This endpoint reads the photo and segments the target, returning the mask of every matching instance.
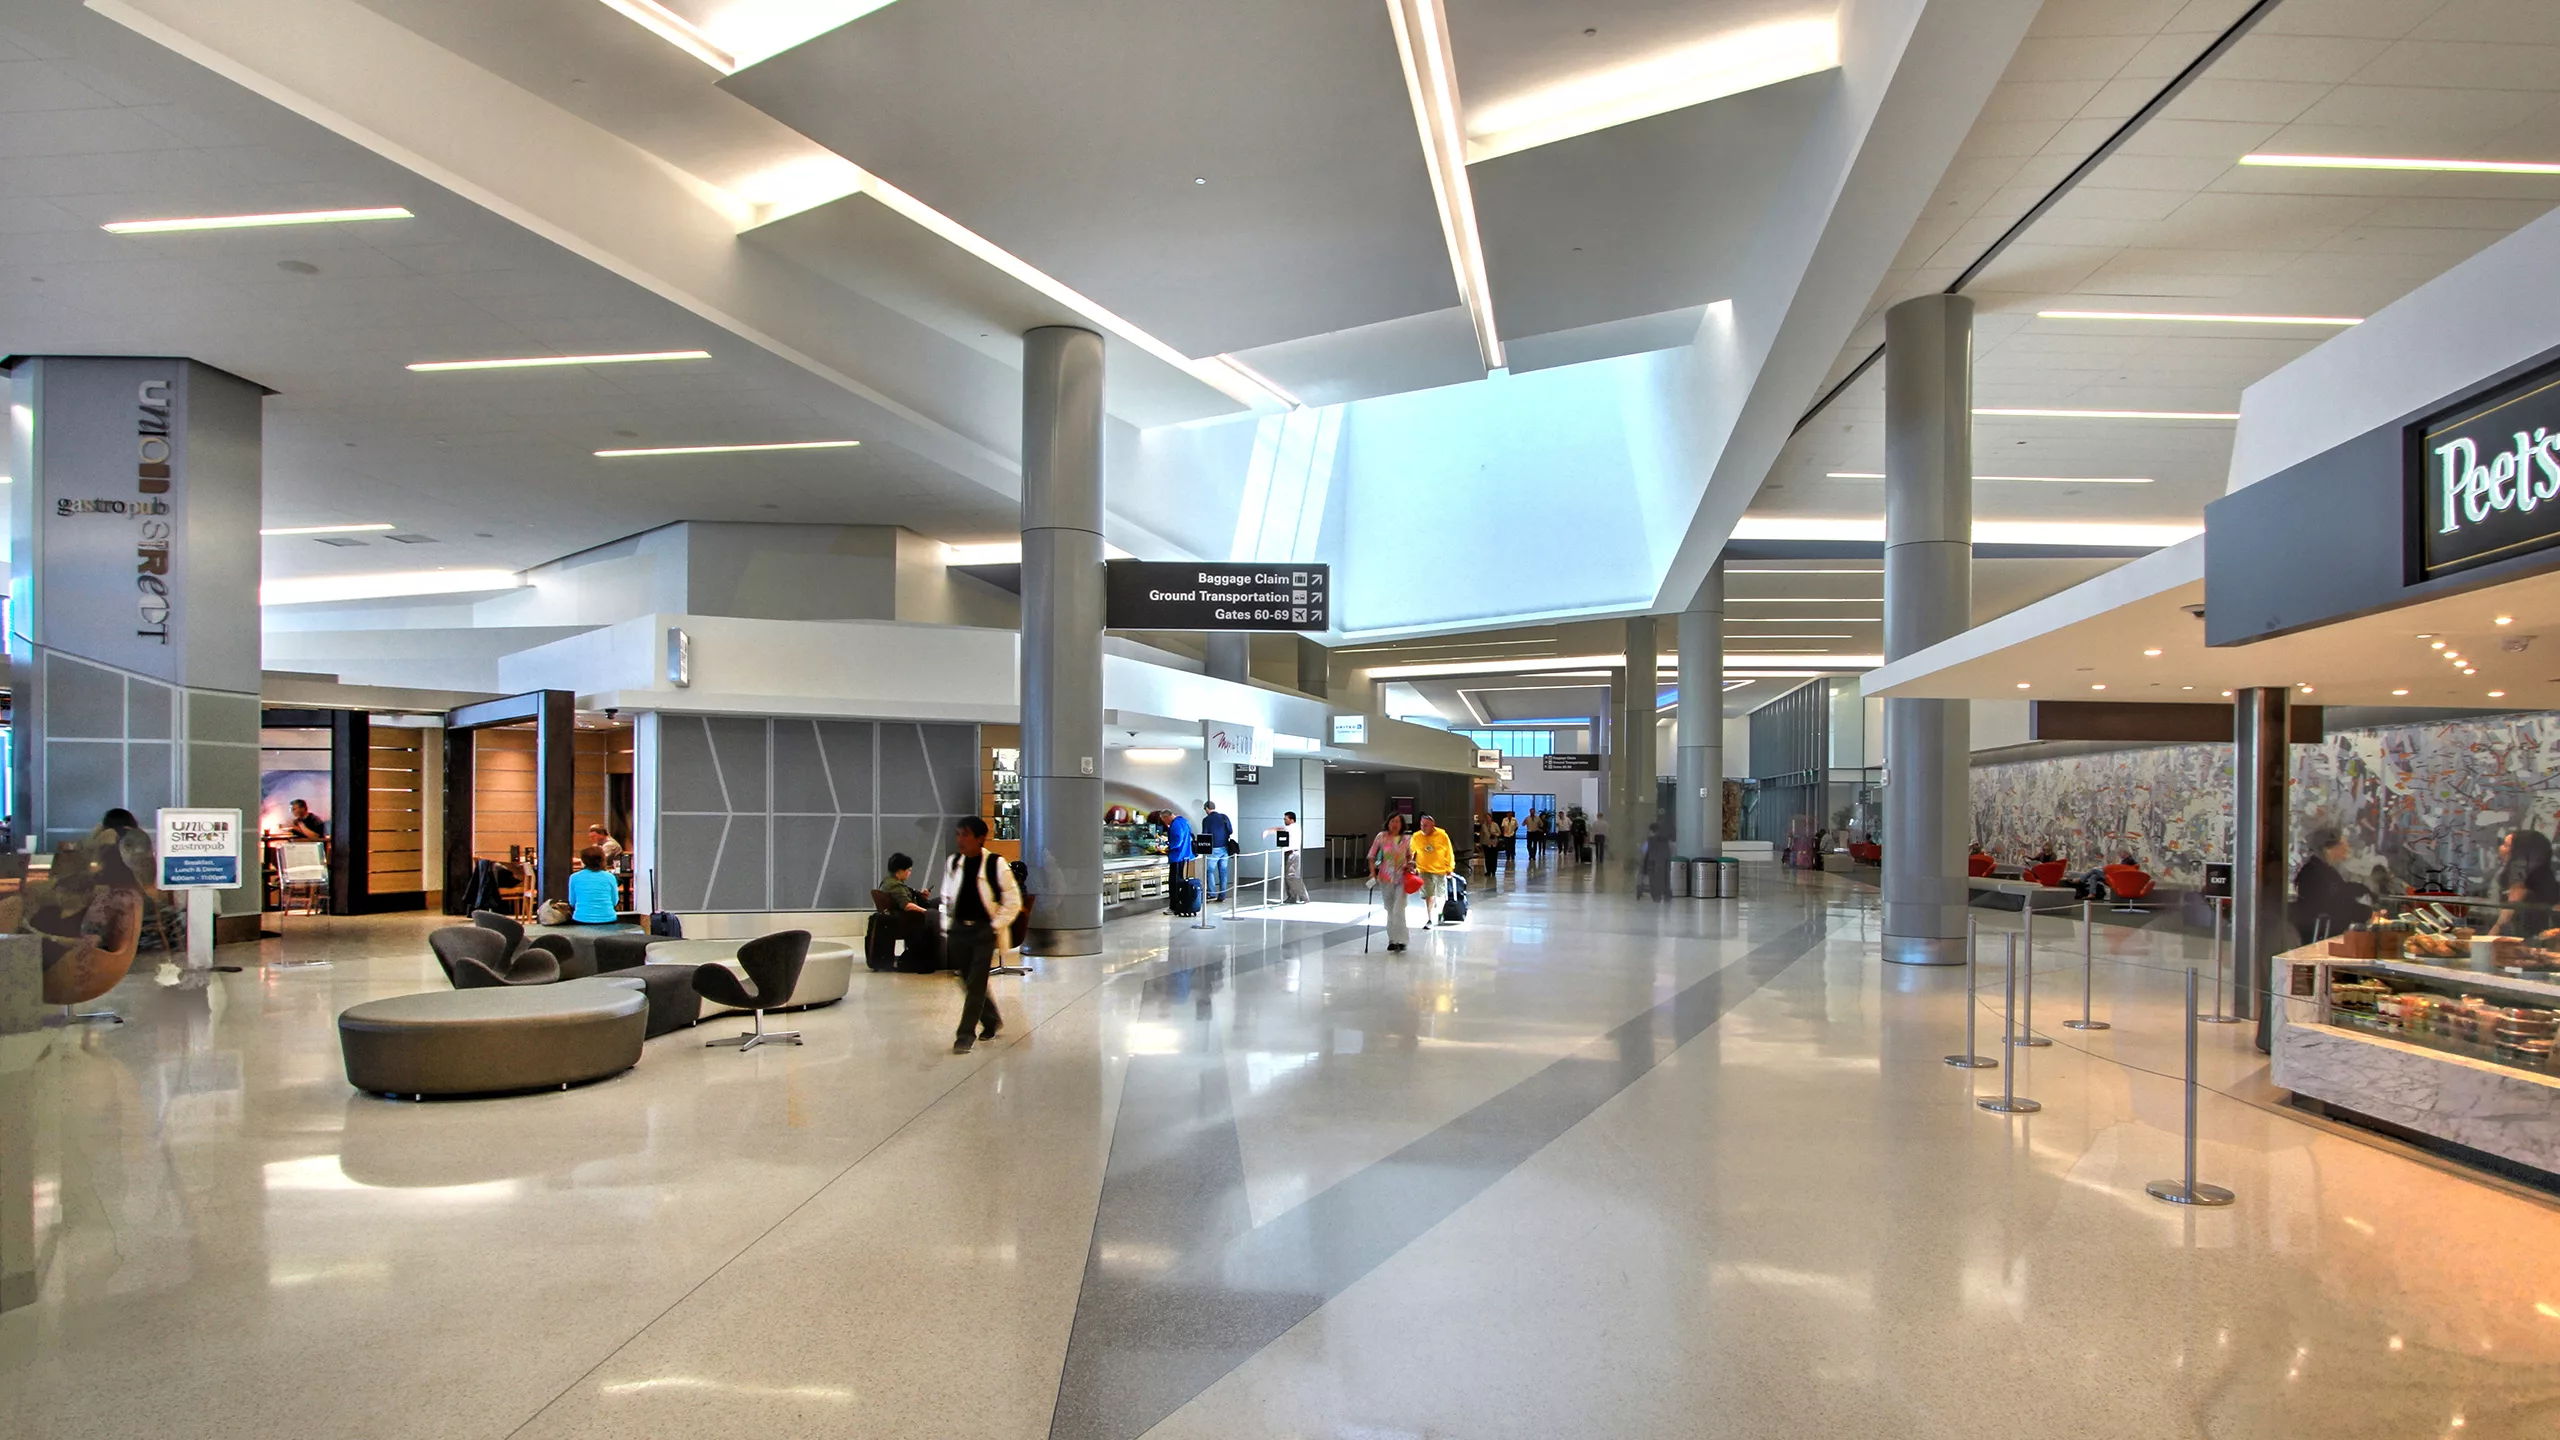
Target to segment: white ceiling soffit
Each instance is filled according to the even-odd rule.
[[[1258,348],[1233,357],[1312,407],[1484,379],[1484,371],[1473,319],[1464,307],[1450,308]]]
[[[1024,331],[1039,326],[1063,325],[1095,328],[1090,320],[1039,289],[962,251],[865,193],[856,193],[747,230],[742,243],[786,258],[843,287],[863,293],[1015,371],[1021,369]],[[1118,419],[1145,428],[1233,414],[1239,406],[1110,329],[1103,329],[1108,410]]]
[[[1710,306],[1694,305],[1683,308],[1506,341],[1506,358],[1510,372],[1518,374],[1595,360],[1683,347],[1694,341]]]
[[[1796,163],[1805,136],[1840,77],[1828,71],[1482,161],[1469,167],[1495,300],[1507,346],[1532,337],[1693,306],[1734,294],[1746,281],[1752,238]]]
[[[1289,4],[1203,5],[1187,0],[1127,0],[1108,6],[1065,6],[1050,0],[936,0],[888,7],[725,79],[723,87],[1194,357],[1234,352],[1447,308],[1459,302],[1386,6],[1375,0],[1296,0]]]

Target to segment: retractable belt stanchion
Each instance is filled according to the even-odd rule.
[[[2031,1113],[2042,1109],[2040,1102],[2015,1095],[2017,1059],[2012,1048],[2009,1055],[2010,1063],[2004,1069],[2002,1094],[1995,1098],[1984,1098],[1977,1101],[1979,1107],[1996,1113],[2009,1114]],[[2016,936],[2006,936],[2004,1043],[2013,1044],[2017,1018],[2018,978],[2018,945]]]
[[[1206,892],[1208,871],[1209,867],[1204,859],[1196,857],[1189,863],[1201,872],[1197,878],[1201,888],[1201,904],[1192,928],[1196,930],[1219,928],[1213,922],[1214,902],[1209,899]]]
[[[2185,1078],[2183,1155],[2184,1161],[2183,1180],[2157,1180],[2146,1185],[2146,1192],[2154,1198],[2172,1204],[2212,1207],[2229,1205],[2235,1200],[2234,1192],[2223,1187],[2199,1183],[2196,1177],[2198,1090],[2197,994],[2198,972],[2190,966],[2186,981]]]
[[[1966,1029],[1963,1053],[1945,1056],[1944,1063],[1949,1066],[1969,1069],[1990,1068],[1999,1065],[1998,1060],[1976,1053],[1978,950],[1978,918],[1968,914],[1966,962],[1967,966],[1967,984],[1965,996]]]
[[[2081,1031],[2110,1030],[2110,1022],[2097,1022],[2091,1016],[2094,962],[2094,900],[2083,900],[2082,930],[2084,945],[2084,1002],[2083,1015],[2079,1020],[2064,1021],[2065,1027]]]
[[[2225,920],[2229,903],[2228,898],[2216,898],[2214,902],[2213,955],[2215,1008],[2212,1014],[2199,1016],[2205,1023],[2222,1024],[2243,1024],[2242,1017],[2227,1014],[2225,1004],[2224,967],[2224,942]],[[2194,997],[2191,993],[2189,1007],[2191,1013],[2195,1011]]]
[[[2024,934],[2020,944],[2025,952],[2024,974],[2021,984],[2022,997],[2020,1008],[2021,1018],[2017,1036],[2008,1043],[2016,1046],[2040,1048],[2049,1047],[2052,1040],[2034,1035],[2032,1022],[2034,978],[2033,920],[2035,916],[2032,896],[2022,906],[2022,927]]]

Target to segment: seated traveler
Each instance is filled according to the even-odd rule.
[[[900,851],[889,856],[887,877],[879,888],[907,911],[921,914],[931,913],[910,882],[914,860]]]
[[[572,874],[567,885],[572,909],[569,923],[585,925],[607,925],[618,923],[619,880],[606,866],[606,856],[601,848],[589,846],[580,855],[582,868]]]

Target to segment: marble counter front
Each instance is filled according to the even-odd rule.
[[[2560,1079],[2331,1025],[2290,1020],[2279,1030],[2273,1056],[2272,1077],[2279,1087],[2361,1115],[2550,1172],[2560,1173]]]

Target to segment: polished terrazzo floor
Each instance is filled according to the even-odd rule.
[[[2202,1176],[2240,1192],[2230,1210],[2177,1211],[2142,1192],[2178,1167],[2179,980],[2204,943],[2166,931],[2100,926],[2095,1011],[2116,1029],[2078,1033],[2080,943],[2061,921],[2040,922],[2038,1028],[2057,1043],[2025,1055],[2016,1082],[2044,1111],[2006,1119],[1975,1107],[2003,1075],[1942,1065],[1963,1038],[1964,974],[1881,966],[1871,889],[1758,869],[1748,899],[1648,906],[1571,875],[1479,888],[1474,920],[1390,958],[1343,919],[1116,922],[1107,955],[998,983],[1010,1030],[968,1058],[946,1053],[957,997],[947,978],[860,974],[844,1004],[796,1018],[806,1047],[705,1051],[734,1021],[654,1039],[635,1071],[574,1092],[418,1106],[354,1095],[339,1072],[331,1017],[357,999],[439,986],[418,918],[299,920],[263,953],[335,963],[219,976],[203,991],[130,983],[112,998],[134,1023],[82,1032],[63,1069],[69,1141],[58,1252],[38,1304],[0,1317],[0,1409],[13,1436],[685,1436],[713,1434],[1062,1437],[2035,1436],[2551,1436],[2560,1433],[2560,1208],[2273,1108],[2244,1026],[2205,1032]],[[1977,1048],[1998,1054],[1995,975]]]

